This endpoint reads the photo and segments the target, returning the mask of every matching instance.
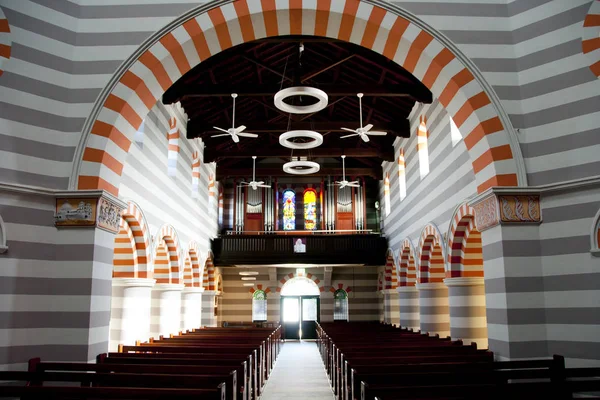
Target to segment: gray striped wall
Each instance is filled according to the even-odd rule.
[[[47,360],[88,361],[108,348],[109,324],[111,300],[112,246],[114,235],[105,231],[93,229],[69,229],[57,230],[54,225],[55,200],[53,196],[15,193],[3,190],[0,194],[0,214],[5,223],[8,251],[0,256],[0,303],[2,319],[0,326],[0,369],[24,368],[28,359],[39,356]]]

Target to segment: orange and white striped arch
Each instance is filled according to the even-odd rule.
[[[444,259],[444,245],[442,236],[438,228],[432,223],[430,223],[423,228],[420,236],[419,247],[419,264],[418,283],[429,283],[442,282],[445,276]]]
[[[513,186],[526,184],[523,163],[515,161],[515,152],[520,157],[517,142],[512,149],[509,133],[503,123],[510,124],[490,86],[485,84],[473,64],[442,35],[412,15],[391,4],[373,5],[357,0],[284,0],[275,2],[271,0],[241,0],[217,6],[202,5],[169,25],[167,30],[157,34],[124,63],[124,67],[113,78],[95,105],[94,110],[84,128],[85,147],[81,151],[81,163],[74,163],[76,181],[70,185],[79,189],[103,189],[117,195],[123,167],[133,136],[143,119],[165,91],[184,74],[204,60],[230,47],[262,38],[290,34],[329,37],[357,44],[381,54],[399,64],[427,86],[449,112],[459,129],[465,133],[464,141],[471,158],[479,193],[492,186]]]
[[[348,286],[345,286],[343,283],[339,283],[336,285],[331,286],[329,290],[331,293],[335,293],[338,290],[343,290],[347,293],[350,293],[352,290],[352,288]]]
[[[582,47],[582,51],[588,58],[590,62],[590,69],[596,76],[600,78],[600,0],[596,0],[592,2],[589,12],[584,20],[583,26]]]
[[[171,117],[169,120],[170,129],[167,134],[168,144],[168,166],[168,176],[176,176],[177,170],[177,166],[178,158],[180,150],[179,142],[180,136],[180,132],[177,126],[177,120],[175,117]]]
[[[8,20],[5,15],[1,7],[0,8],[0,76],[2,76],[4,69],[3,67],[5,62],[11,57],[11,47],[10,26]]]
[[[175,230],[171,225],[163,225],[157,234],[155,241],[154,276],[158,284],[178,284],[182,282],[183,278],[183,269],[180,265],[180,250],[179,240]]]
[[[384,289],[393,289],[397,288],[398,284],[398,267],[392,249],[388,249],[386,257],[386,262],[384,272]]]
[[[324,292],[325,288],[322,280],[320,280],[316,275],[309,273],[304,274],[306,275],[300,275],[300,276],[304,276],[309,279],[313,281],[317,286],[318,287],[320,292]],[[283,287],[289,280],[298,276],[296,273],[288,273],[290,274],[284,276],[283,278],[279,280],[277,289],[275,290],[280,293]]]
[[[271,294],[271,289],[268,287],[267,287],[263,289],[264,286],[261,284],[256,284],[248,290],[252,294],[253,294],[258,290],[263,290],[267,296],[270,292]]]
[[[415,254],[414,247],[410,239],[406,238],[403,242],[400,251],[400,260],[398,281],[400,287],[415,286],[417,279],[417,271],[415,259]]]
[[[213,261],[214,256],[212,252],[209,250],[207,258],[204,265],[203,274],[203,285],[204,289],[212,291],[216,290],[216,273]]]
[[[475,210],[466,203],[457,208],[452,219],[448,234],[448,252],[446,277],[484,277],[481,233],[475,228]]]
[[[142,210],[136,203],[129,201],[127,208],[122,211],[121,216],[120,229],[115,239],[115,244],[113,262],[113,277],[126,278],[152,278],[152,271],[148,269],[150,258],[150,241],[147,223]]]
[[[190,261],[191,267],[191,287],[202,287],[202,273],[200,265],[200,256],[201,254],[199,250],[198,244],[192,240],[188,246],[187,255]]]

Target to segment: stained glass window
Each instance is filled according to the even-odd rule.
[[[314,189],[307,189],[304,193],[304,221],[306,230],[312,230],[316,229],[316,222],[317,218],[316,213],[316,193]]]
[[[288,189],[283,192],[283,230],[295,230],[295,209],[296,211],[295,202],[295,191]]]
[[[262,290],[256,290],[253,295],[252,308],[252,317],[253,321],[267,321],[267,300],[266,293]]]
[[[334,321],[339,320],[348,321],[348,296],[346,291],[342,289],[339,289],[334,292]]]

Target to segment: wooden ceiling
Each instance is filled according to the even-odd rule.
[[[316,149],[302,151],[294,150],[292,156],[307,156],[311,159],[319,157],[336,157],[347,154],[347,167],[361,169],[381,169],[381,160],[393,161],[394,157],[392,144],[396,137],[410,137],[410,132],[407,118],[416,101],[431,104],[432,94],[424,85],[400,66],[377,53],[354,44],[325,38],[287,36],[260,40],[243,44],[221,52],[196,66],[176,82],[163,96],[163,104],[169,104],[180,101],[190,119],[187,129],[187,138],[201,138],[206,144],[204,162],[218,162],[218,178],[236,175],[252,166],[251,156],[291,159],[292,150],[281,146],[278,140],[279,135],[287,130],[308,129],[324,134],[324,143]],[[273,96],[279,89],[297,85],[307,85],[320,88],[328,94],[330,104],[323,110],[313,114],[298,115],[285,113],[274,107]],[[371,137],[367,144],[358,137],[340,139],[342,127],[359,128],[359,104],[356,95],[363,92],[363,124],[374,124],[373,130],[386,130],[387,136]],[[232,123],[232,92],[237,92],[235,124],[247,126],[245,132],[258,133],[258,138],[243,138],[236,144],[228,137],[210,138],[219,132],[212,127],[230,128]],[[293,104],[310,104],[311,98],[296,98]],[[298,51],[301,42],[304,48],[303,52]]]

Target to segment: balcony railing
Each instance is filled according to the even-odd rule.
[[[247,264],[251,265],[293,263],[328,264],[352,264],[381,265],[385,264],[385,253],[387,249],[387,240],[379,235],[367,230],[363,231],[288,231],[266,232],[232,232],[213,240],[212,246],[215,265]]]

